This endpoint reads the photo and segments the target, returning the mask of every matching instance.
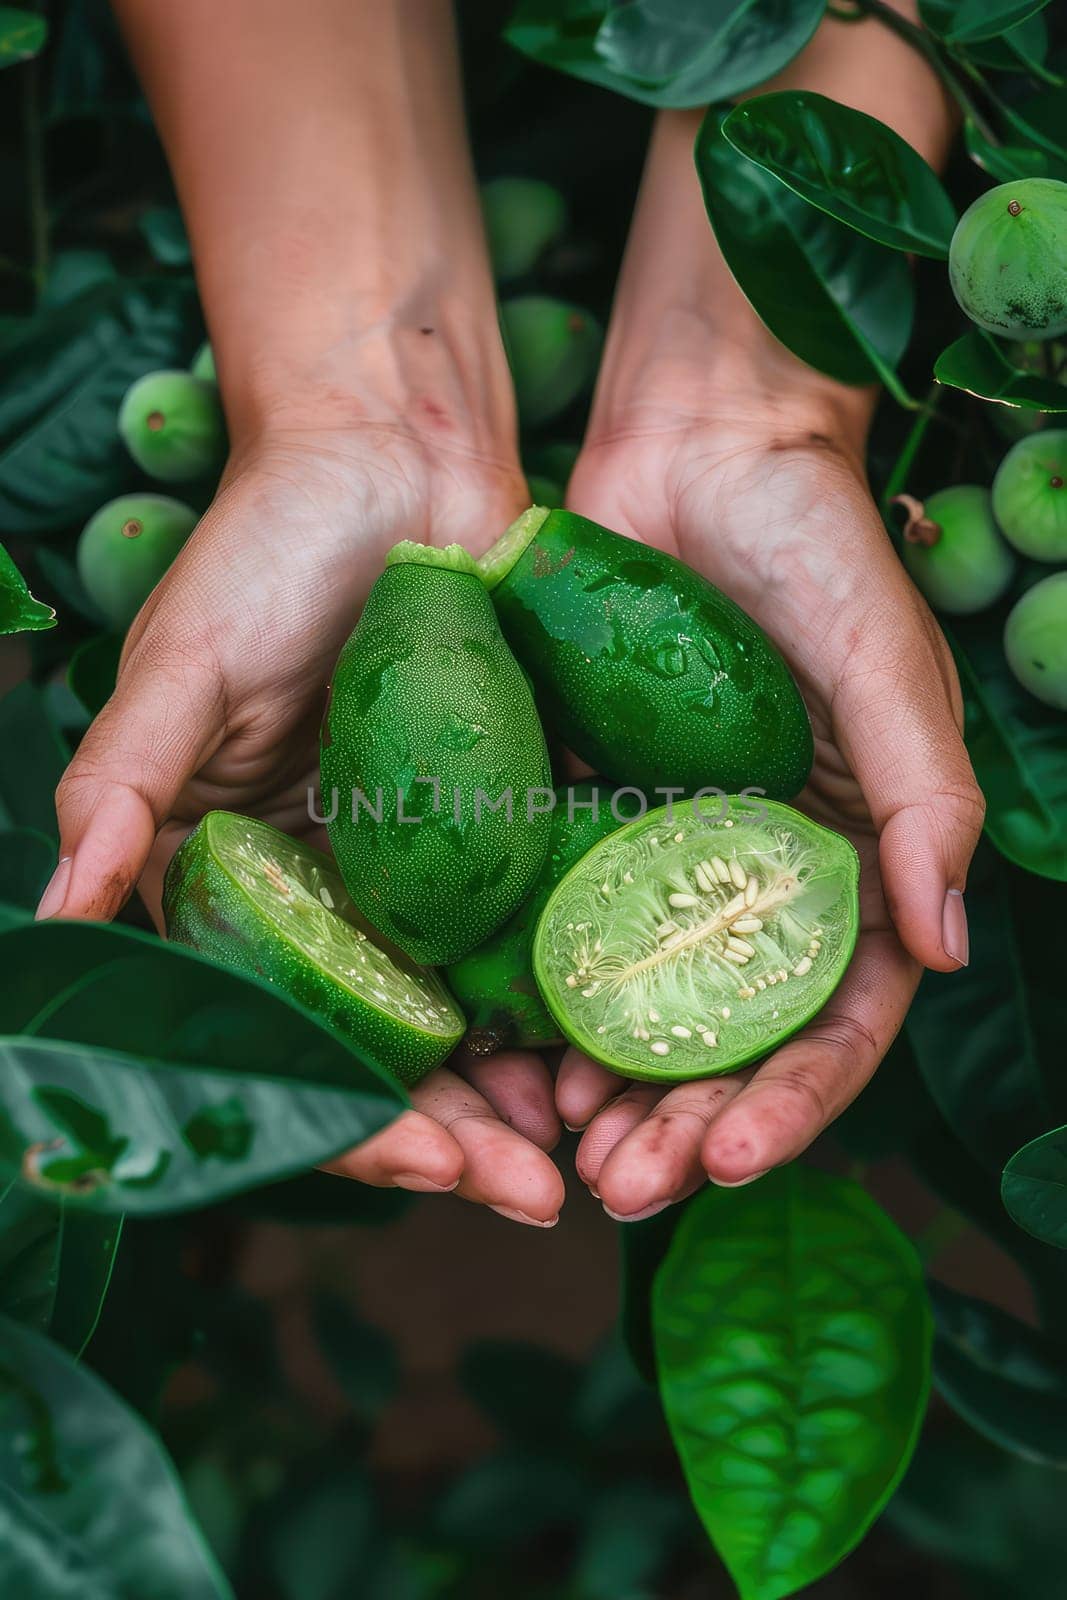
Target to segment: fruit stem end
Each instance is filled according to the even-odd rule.
[[[491,590],[497,587],[508,575],[535,537],[550,513],[547,508],[534,505],[525,510],[478,560],[477,567],[487,587]]]
[[[906,542],[931,547],[939,543],[942,533],[941,525],[926,516],[923,502],[908,494],[900,494],[893,497],[890,503],[903,508],[907,518],[902,535]]]

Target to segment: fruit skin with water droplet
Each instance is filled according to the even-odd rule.
[[[435,974],[420,969],[397,951],[384,948],[351,905],[335,863],[329,857],[259,821],[216,810],[207,814],[177,850],[166,873],[163,901],[167,937],[195,949],[217,963],[267,981],[352,1042],[358,1055],[411,1086],[441,1064],[461,1037],[464,1024],[458,1008]],[[429,1027],[360,992],[369,986],[344,977],[349,961],[353,972],[386,975],[386,982],[434,1007],[438,1016]],[[262,878],[261,894],[251,892],[247,878],[238,877],[238,851]],[[340,968],[333,972],[315,952],[320,934],[327,939]],[[271,915],[270,906],[284,906],[281,916]]]
[[[618,829],[586,853],[554,889],[536,925],[533,966],[545,1004],[570,1042],[611,1070],[629,1078],[670,1083],[732,1072],[767,1055],[806,1024],[823,1007],[849,965],[859,927],[859,860],[851,842],[783,804],[740,797],[675,802]]]
[[[547,852],[537,882],[512,918],[483,944],[446,969],[446,980],[469,1020],[465,1045],[477,1055],[488,1055],[500,1049],[541,1047],[563,1041],[558,1025],[544,1006],[533,972],[532,947],[536,921],[556,883],[595,844],[635,815],[640,803],[635,795],[620,795],[612,811],[613,788],[599,780],[588,780],[557,788]],[[589,809],[596,791],[596,810]]]
[[[964,212],[953,234],[949,255],[949,279],[958,303],[971,320],[987,331],[1004,338],[1020,340],[1051,339],[1067,332],[1067,184],[1057,180],[1034,177],[1003,184],[983,194]]]
[[[563,195],[552,185],[539,179],[503,177],[487,181],[481,188],[482,206],[494,274],[498,282],[507,282],[531,272],[544,253],[561,235],[566,227],[567,209]]]
[[[552,789],[547,749],[529,685],[501,633],[489,596],[470,557],[456,545],[445,551],[404,544],[392,552],[336,665],[321,741],[321,774],[326,816],[338,791],[337,816],[328,824],[330,841],[354,903],[374,926],[421,963],[452,963],[483,941],[516,910],[537,877],[548,845],[549,814],[527,816],[528,794]],[[352,793],[376,807],[381,788],[381,823],[361,805],[353,822]],[[509,791],[512,795],[512,818],[489,805]]]
[[[732,793],[755,786],[775,798],[790,798],[805,785],[813,758],[812,734],[803,701],[783,657],[753,620],[731,600],[680,560],[573,514],[532,507],[479,561],[508,641],[533,680],[547,728],[598,771],[623,784],[638,784],[651,800],[655,787],[669,785],[689,793],[710,785]]]
[[[1067,572],[1057,572],[1041,580],[1021,596],[1006,619],[1003,644],[1008,666],[1022,686],[1043,703],[1061,711],[1067,711]]]
[[[1067,429],[1045,429],[1016,443],[1003,458],[994,479],[992,494],[993,511],[1006,539],[1020,552],[1038,561],[1067,563]]]
[[[967,615],[983,609],[999,599],[1011,582],[1016,563],[994,520],[990,491],[981,486],[959,485],[937,492],[923,502],[923,516],[917,527],[926,531],[912,534],[913,522],[906,531],[901,553],[906,569],[926,599],[938,610],[953,615]]]
[[[532,295],[512,298],[500,306],[502,332],[513,378],[520,420],[524,427],[539,427],[558,415],[593,385],[604,335],[597,320],[584,308],[545,296]]]
[[[76,558],[78,571],[86,591],[111,624],[118,628],[127,628],[197,525],[198,515],[193,508],[172,497],[145,493],[118,497],[102,506],[86,524],[79,539]]]
[[[217,386],[185,371],[164,371],[149,373],[134,383],[124,397],[119,415],[119,431],[133,459],[146,473],[164,482],[186,482],[220,472],[226,453],[225,425]]]

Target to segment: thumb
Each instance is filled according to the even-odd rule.
[[[188,638],[177,648],[155,629],[141,636],[122,665],[115,692],[89,728],[57,789],[56,805],[60,831],[60,861],[37,909],[38,920],[55,916],[104,920],[112,918],[125,902],[141,874],[157,833],[184,784],[220,743],[224,726],[224,695],[221,680],[210,655],[194,660]]]

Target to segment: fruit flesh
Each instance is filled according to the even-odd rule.
[[[534,682],[547,727],[594,768],[621,783],[642,786],[651,803],[656,787],[673,786],[690,793],[711,784],[731,793],[756,786],[775,798],[789,798],[806,783],[814,751],[805,705],[783,658],[755,623],[726,596],[678,559],[567,512],[533,507],[479,561],[509,643]]]
[[[198,522],[197,512],[186,504],[168,496],[142,494],[117,497],[99,509],[87,523],[79,539],[76,561],[81,581],[93,601],[115,627],[126,629],[177,555]]]
[[[1067,429],[1046,429],[1015,444],[1004,457],[994,479],[992,501],[995,516],[1008,541],[1022,553],[1038,561],[1067,562]]]
[[[1052,179],[1028,178],[1000,185],[979,197],[960,218],[950,243],[949,274],[954,294],[965,313],[981,327],[1004,338],[1020,340],[1051,339],[1067,331],[1067,184]]]
[[[445,1059],[463,1032],[463,1017],[438,978],[382,945],[356,912],[334,863],[328,857],[261,822],[226,812],[211,812],[181,846],[168,869],[163,896],[167,937],[188,945],[224,965],[266,979],[351,1040],[368,1057],[407,1084],[416,1082]]]
[[[923,518],[909,523],[902,549],[904,565],[926,599],[939,611],[957,615],[970,614],[994,603],[1007,589],[1015,568],[1015,561],[994,520],[990,492],[982,486],[960,485],[935,493],[922,504]]]
[[[1058,710],[1067,711],[1067,572],[1060,572],[1043,579],[1023,594],[1011,611],[1005,624],[1004,643],[1005,656],[1014,675],[1029,692],[1044,703]]]
[[[147,374],[132,385],[125,395],[119,414],[119,431],[133,459],[145,472],[165,482],[190,481],[220,471],[226,453],[225,427],[217,386],[188,372],[168,370]]]
[[[621,829],[590,851],[557,886],[539,920],[534,947],[534,969],[546,1003],[568,1038],[597,1061],[626,1076],[654,1081],[696,1078],[730,1072],[765,1055],[809,1020],[823,1005],[847,968],[858,928],[858,860],[849,842],[782,804],[734,799],[702,801],[698,818],[690,801],[679,801]]]

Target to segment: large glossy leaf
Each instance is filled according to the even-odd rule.
[[[105,501],[135,484],[139,476],[117,433],[117,415],[125,391],[136,378],[156,368],[185,365],[198,334],[196,303],[192,287],[166,279],[105,283],[56,310],[40,312],[4,352],[4,385],[0,395],[0,524],[9,534],[32,535],[84,520]]]
[[[38,54],[43,47],[47,37],[47,24],[43,16],[25,9],[2,6],[0,10],[0,68],[28,59]]]
[[[402,1091],[366,1057],[270,985],[215,966],[192,952],[122,926],[47,922],[0,933],[0,1171],[53,1198],[72,1197],[93,1210],[151,1213],[183,1209],[306,1169],[384,1127],[406,1104]]]
[[[736,107],[726,118],[721,131],[737,151],[786,184],[795,193],[858,232],[891,248],[946,260],[957,212],[936,174],[906,141],[877,119],[810,90],[788,90],[751,99]]]
[[[935,1322],[934,1373],[937,1388],[959,1414],[993,1442],[1023,1458],[1057,1468],[1067,1468],[1067,1361],[1058,1345],[1041,1332],[996,1307],[933,1282],[929,1286]]]
[[[1067,385],[1015,366],[1010,361],[1007,349],[981,330],[973,328],[937,357],[934,374],[939,383],[965,391],[979,398],[1020,408],[1052,412],[1067,411]]]
[[[30,1192],[13,1183],[0,1196],[0,1313],[44,1332],[79,1356],[94,1330],[110,1278],[114,1257],[121,1231],[121,1219],[95,1216],[39,1200]]]
[[[786,185],[737,153],[720,132],[721,112],[712,110],[705,119],[697,140],[696,157],[708,213],[727,264],[749,302],[770,331],[802,360],[845,383],[860,385],[883,380],[900,399],[906,400],[894,370],[909,340],[914,302],[912,281],[906,260],[864,238],[793,193]]]
[[[967,45],[998,37],[1017,26],[1049,4],[1049,0],[956,0],[948,9],[947,26],[942,26],[942,35],[949,44]]]
[[[688,1210],[656,1280],[653,1307],[662,1401],[696,1507],[743,1600],[777,1600],[818,1579],[846,1555],[882,1508],[908,1463],[925,1410],[929,1385],[930,1315],[918,1260],[911,1245],[869,1196],[853,1184],[794,1164],[739,1190],[707,1189]]]
[[[662,107],[693,107],[731,98],[771,78],[804,48],[825,12],[826,0],[520,0],[504,35],[516,48],[539,62],[610,89],[642,103]]]
[[[1043,1134],[1015,1152],[1005,1166],[1002,1181],[1002,1197],[1007,1210],[1017,1224],[1036,1237],[1061,1249],[1067,1249],[1067,1127],[1059,1127]]]
[[[964,122],[964,139],[967,150],[973,161],[999,183],[1008,182],[1035,176],[1052,176],[1050,169],[1050,158],[1046,152],[1027,146],[1008,146],[991,143],[970,119]]]
[[[69,751],[50,714],[43,694],[31,683],[25,682],[12,689],[0,702],[0,751],[4,751],[4,759],[0,760],[0,829],[16,827],[31,829],[46,836],[57,837],[54,797],[56,787],[69,759]]]
[[[25,631],[34,631],[54,627],[56,623],[56,614],[53,608],[38,601],[31,594],[23,576],[5,548],[0,544],[0,634],[13,634]]]
[[[71,690],[91,716],[95,717],[114,691],[121,652],[125,637],[122,632],[106,632],[87,639],[75,650],[68,664],[67,681]]]
[[[154,1434],[96,1377],[49,1340],[8,1318],[0,1318],[0,1409],[5,1424],[0,1432],[0,1593],[36,1600],[209,1600],[227,1600],[231,1593],[191,1520],[174,1472]]]
[[[57,850],[54,841],[31,829],[15,828],[0,833],[0,931],[21,924],[31,918],[57,863]]]

